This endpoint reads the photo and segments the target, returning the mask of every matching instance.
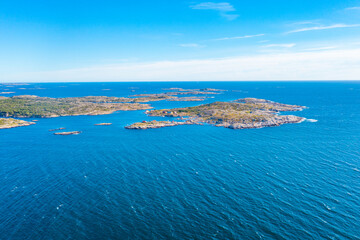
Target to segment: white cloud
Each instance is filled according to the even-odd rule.
[[[25,81],[31,81],[35,82],[44,81],[154,81],[222,81],[226,80],[230,81],[249,80],[359,80],[360,72],[360,48],[355,49],[327,50],[322,51],[286,53],[278,54],[264,54],[253,56],[242,56],[230,58],[175,61],[166,61],[143,63],[126,63],[85,68],[56,71],[26,73],[13,75],[1,75],[0,80],[4,82]]]
[[[214,10],[219,12],[221,16],[225,18],[230,21],[233,20],[234,20],[240,16],[236,14],[231,14],[228,12],[235,12],[236,10],[234,7],[234,6],[227,2],[218,3],[210,2],[204,2],[195,5],[191,5],[190,8],[197,10]]]
[[[204,2],[195,5],[191,5],[190,8],[200,10],[216,10],[222,12],[227,12],[236,11],[236,9],[229,3],[225,2],[221,3],[208,2]]]
[[[348,7],[350,8],[346,8],[346,10],[360,10],[360,7]]]
[[[308,19],[306,20],[298,21],[287,24],[289,26],[293,26],[291,27],[297,26],[297,27],[301,26],[305,27],[306,25],[307,27],[314,26],[319,26],[322,20],[320,19]]]
[[[271,44],[262,46],[262,47],[267,48],[291,48],[297,45],[295,43],[291,43],[289,44]]]
[[[326,46],[328,47],[324,47],[312,48],[304,49],[304,51],[320,51],[334,49],[338,47],[334,46]]]
[[[315,24],[315,22],[313,21],[301,21],[299,22],[295,22],[291,24],[293,25],[304,25]]]
[[[214,41],[232,40],[239,39],[251,38],[256,37],[264,36],[266,34],[259,34],[255,35],[249,35],[243,36],[227,37],[215,39],[211,39]]]
[[[180,47],[197,48],[199,47],[203,47],[205,46],[194,43],[189,43],[187,44],[179,44]]]
[[[360,27],[360,24],[351,24],[353,25],[345,24],[333,24],[335,25],[323,26],[319,26],[304,28],[294,30],[287,32],[288,34],[291,33],[303,32],[307,31],[322,30],[332,29],[341,28],[347,28]]]

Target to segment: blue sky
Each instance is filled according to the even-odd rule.
[[[285,1],[281,0],[265,1],[242,0],[222,1],[166,1],[162,0],[142,1],[67,1],[39,1],[1,0],[0,5],[0,81],[88,81],[213,80],[347,80],[360,79],[360,0],[297,0]]]

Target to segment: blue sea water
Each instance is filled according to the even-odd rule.
[[[360,82],[178,82],[176,83],[43,83],[20,86],[0,84],[0,92],[16,92],[10,95],[31,94],[52,97],[69,97],[95,95],[124,96],[139,93],[156,93],[170,87],[195,88],[217,88],[231,90],[206,100],[206,102],[234,100],[245,97],[257,97],[290,104],[306,105],[308,109],[293,114],[316,120],[270,128],[237,130],[207,126],[183,126],[139,131],[123,129],[127,125],[139,121],[153,119],[146,116],[143,111],[121,111],[109,115],[65,117],[45,119],[39,119],[36,125],[11,129],[0,130],[0,239],[360,239]],[[198,105],[198,102],[153,102],[155,109]],[[81,135],[56,136],[47,130],[60,127],[82,131]],[[112,126],[93,126],[102,122],[112,122]]]

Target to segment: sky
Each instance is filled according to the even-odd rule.
[[[42,0],[0,0],[0,82],[16,82],[147,81],[206,81],[321,80],[360,80],[360,0],[228,0],[220,1],[146,0],[118,1],[104,0],[61,0],[56,1]]]

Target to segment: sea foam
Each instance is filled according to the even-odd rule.
[[[306,119],[307,122],[311,122],[314,123],[319,121],[315,119],[314,119]]]

